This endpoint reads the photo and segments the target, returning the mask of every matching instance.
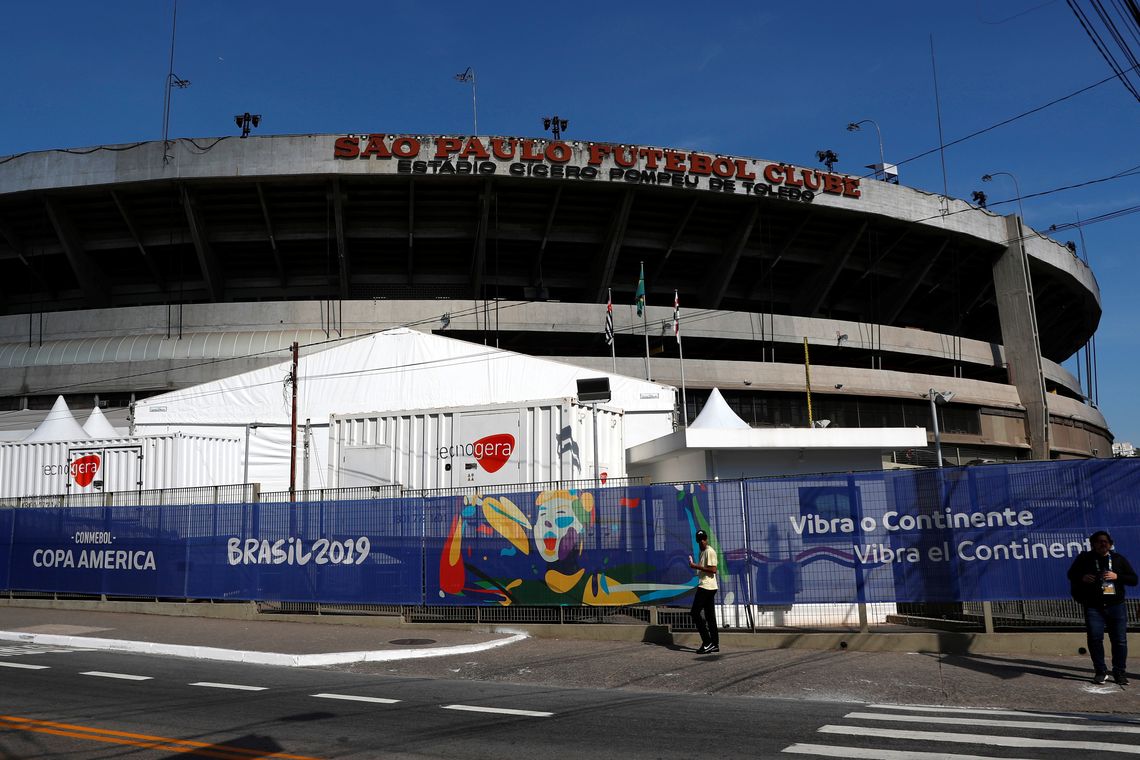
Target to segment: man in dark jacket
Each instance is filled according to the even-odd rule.
[[[1124,586],[1137,586],[1138,580],[1137,573],[1124,556],[1112,550],[1113,542],[1108,532],[1101,530],[1088,537],[1091,550],[1080,553],[1068,571],[1073,596],[1084,608],[1087,636],[1087,645],[1094,668],[1093,684],[1103,684],[1107,678],[1103,639],[1107,630],[1111,646],[1112,670],[1114,681],[1121,686],[1128,684],[1126,672],[1127,644],[1127,615]]]

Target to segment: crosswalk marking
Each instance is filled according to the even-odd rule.
[[[973,718],[968,719],[925,715],[900,715],[877,713],[853,712],[843,717],[864,720],[899,722],[914,722],[926,724],[958,725],[971,727],[978,726],[1009,728],[1040,729],[1055,731],[1073,731],[1103,733],[1140,733],[1140,726],[1132,725],[1094,725],[1087,722],[1082,724],[1034,721],[996,720]]]
[[[123,680],[137,681],[152,680],[152,677],[138,675],[97,671],[89,671],[85,672],[81,672],[80,675],[99,677]]]
[[[312,697],[330,699],[386,704],[396,704],[402,700],[397,699],[374,697],[328,693],[311,694]]]
[[[897,750],[889,750],[878,748],[861,748],[800,743],[786,748],[782,752],[828,757],[849,758],[856,760],[1034,760],[1030,758],[1018,758],[955,754],[940,752],[932,752]]]
[[[497,708],[454,704],[452,705],[443,705],[442,709],[511,715],[531,717],[550,717],[555,714],[551,712],[545,712],[504,708]]]
[[[1140,755],[1140,746],[1105,742],[1057,740],[988,735],[872,728],[852,726],[824,725],[817,730],[822,733],[880,738],[907,739],[919,741],[937,741],[1025,748],[1048,748],[1111,752]]]
[[[1134,721],[1114,715],[1099,715],[1093,716],[1087,715],[1059,713],[1048,713],[988,708],[970,708],[915,705],[881,704],[868,704],[867,709],[879,709],[917,712],[966,714],[1022,716],[1042,719],[1046,718],[1090,720],[1109,722],[1119,722],[1140,725]]]

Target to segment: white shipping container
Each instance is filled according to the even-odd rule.
[[[411,489],[498,485],[563,480],[588,480],[593,478],[595,458],[601,480],[626,477],[622,412],[601,405],[597,409],[598,457],[594,451],[594,418],[592,408],[568,398],[545,401],[477,407],[331,415],[329,431],[329,487],[342,487],[399,484]]]
[[[0,444],[0,497],[48,496],[99,491],[125,491],[232,484],[241,482],[242,449],[239,439],[175,434],[81,441],[53,441]]]

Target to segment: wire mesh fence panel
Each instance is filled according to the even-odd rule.
[[[331,488],[288,491],[280,491],[264,492],[260,494],[260,501],[268,503],[293,502],[351,501],[356,500],[397,498],[405,494],[401,485],[386,485],[384,486],[370,486]]]
[[[719,559],[717,604],[723,624],[734,628],[871,624],[924,616],[913,605],[951,604],[937,615],[974,625],[977,605],[990,599],[999,624],[1072,624],[1080,613],[1069,600],[1066,571],[1094,528],[1109,527],[1122,547],[1140,546],[1140,462],[1119,460],[988,465],[984,467],[796,476],[752,480],[572,488],[560,483],[549,488],[378,498],[373,488],[304,491],[288,502],[280,491],[261,500],[249,485],[121,493],[81,494],[52,506],[0,509],[0,587],[23,592],[230,600],[369,607],[559,609],[558,618],[605,619],[612,611],[675,605],[683,618],[696,581],[688,560],[698,552],[693,533],[704,528]]]

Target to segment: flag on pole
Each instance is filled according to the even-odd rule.
[[[604,331],[606,344],[612,346],[614,342],[614,328],[613,319],[612,298],[612,294],[608,297]]]
[[[642,261],[640,269],[640,273],[635,295],[637,316],[643,316],[645,304],[645,292],[644,265]]]
[[[674,308],[673,317],[673,327],[676,341],[680,344],[681,340],[679,322],[679,300],[678,291],[675,290]]]

